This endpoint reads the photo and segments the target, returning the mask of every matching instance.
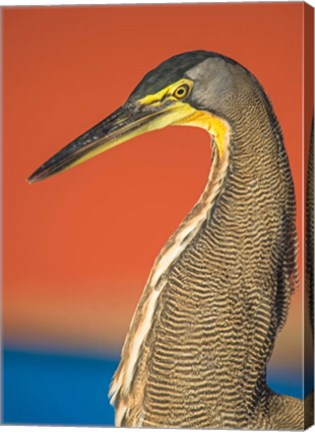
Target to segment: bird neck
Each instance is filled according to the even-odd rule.
[[[181,223],[177,229],[162,249],[155,262],[148,280],[148,285],[160,291],[164,286],[166,282],[165,276],[171,267],[185,250],[192,242],[204,223],[210,220],[211,216],[211,212],[214,207],[217,197],[220,193],[227,173],[229,162],[229,138],[227,135],[226,140],[226,145],[224,153],[220,156],[217,145],[213,142],[213,148],[212,167],[205,187],[199,199],[193,208]]]
[[[242,121],[235,121],[225,140],[224,152],[219,152],[214,136],[212,167],[206,186],[199,200],[164,247],[152,271],[148,284],[157,295],[150,322],[151,338],[160,340],[159,334],[170,335],[163,340],[164,347],[152,352],[152,363],[171,351],[174,357],[173,384],[183,389],[178,391],[177,399],[197,386],[208,381],[207,407],[221,417],[221,426],[232,427],[238,425],[248,426],[250,416],[256,419],[268,410],[270,392],[266,383],[266,365],[272,352],[279,324],[285,319],[290,297],[290,273],[285,262],[292,260],[282,252],[288,250],[286,238],[290,237],[290,229],[294,234],[294,224],[281,224],[286,208],[289,199],[294,204],[287,160],[277,123],[271,124],[269,110],[263,105],[242,111]],[[186,355],[189,351],[194,353],[196,360],[188,360]],[[191,370],[191,375],[181,375],[180,370]],[[170,341],[172,337],[177,340],[175,348]],[[177,305],[173,311],[170,305]]]
[[[187,312],[197,329],[201,322],[205,339],[201,342],[212,367],[213,388],[218,388],[216,400],[221,400],[219,410],[226,413],[226,426],[234,426],[228,420],[245,417],[249,415],[260,415],[268,409],[270,391],[266,383],[266,366],[273,349],[278,328],[282,326],[286,317],[290,300],[291,282],[296,277],[295,244],[295,216],[294,193],[290,171],[278,124],[269,105],[263,103],[241,110],[241,118],[234,118],[223,160],[215,153],[207,185],[199,201],[184,222],[191,220],[204,204],[206,208],[204,221],[194,232],[194,238],[172,269],[173,278],[168,276],[168,286],[177,287],[178,280],[185,279],[177,293],[178,297],[185,286],[188,295],[187,300],[190,304]],[[193,318],[193,309],[199,318]],[[235,403],[230,403],[235,394]]]
[[[200,408],[199,389],[207,383],[202,404],[204,410],[220,420],[211,427],[250,426],[249,418],[267,411],[269,393],[266,384],[266,365],[272,351],[278,326],[288,307],[287,282],[291,279],[287,261],[292,259],[280,253],[288,248],[284,239],[294,237],[294,231],[289,222],[283,225],[283,233],[279,228],[284,211],[284,203],[292,201],[291,217],[294,221],[294,200],[289,175],[284,176],[278,172],[287,170],[287,160],[277,127],[269,122],[268,111],[262,104],[259,109],[250,107],[242,112],[242,120],[248,126],[243,128],[242,122],[236,121],[227,135],[223,154],[219,152],[214,137],[212,167],[206,186],[199,200],[164,247],[156,260],[133,318],[123,349],[121,362],[111,386],[112,403],[116,402],[116,425],[121,425],[126,414],[134,408],[135,398],[142,400],[145,391],[147,395],[155,393],[163,381],[162,393],[169,395],[169,410],[180,415],[182,407],[191,412]],[[155,406],[149,407],[150,396],[146,401],[148,413],[154,413]],[[189,405],[185,395],[190,394]],[[148,362],[156,367],[148,368]],[[282,247],[277,249],[278,242]]]

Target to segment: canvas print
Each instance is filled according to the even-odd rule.
[[[233,4],[24,8],[4,9],[4,319],[3,378],[4,422],[16,424],[58,424],[174,428],[301,430],[313,423],[313,159],[312,43],[302,45],[304,28],[310,38],[313,30],[312,8],[303,3]],[[308,53],[308,73],[304,73],[303,58]]]

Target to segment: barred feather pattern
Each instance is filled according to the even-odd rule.
[[[266,385],[266,366],[273,349],[277,333],[285,323],[292,293],[298,282],[296,261],[297,239],[295,224],[295,198],[292,178],[280,128],[271,106],[262,89],[250,87],[242,89],[242,93],[227,95],[226,105],[230,107],[227,120],[231,127],[229,162],[210,212],[191,241],[163,274],[164,285],[155,304],[150,328],[141,345],[127,394],[122,392],[124,357],[114,378],[114,386],[120,381],[120,386],[114,388],[116,413],[120,413],[115,425],[126,426],[206,428],[299,429],[303,428],[303,406],[300,400],[273,393]],[[145,311],[140,307],[135,314],[127,339],[132,337],[136,324],[145,318]],[[145,290],[139,305],[144,304],[149,292]]]

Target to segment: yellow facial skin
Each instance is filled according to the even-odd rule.
[[[184,98],[188,96],[192,89],[193,81],[186,79],[182,79],[174,83],[167,87],[154,94],[147,95],[143,98],[137,101],[142,105],[149,106],[147,105],[154,106],[160,106],[166,99],[176,101]],[[184,94],[179,94],[178,90],[182,89],[186,90]]]
[[[185,98],[189,95],[192,89],[193,82],[187,79],[183,79],[163,89],[155,94],[149,95],[137,101],[142,105],[151,106],[161,106],[165,100],[169,100],[174,101],[170,112],[165,119],[165,126],[169,125],[188,126],[200,127],[208,131],[215,140],[220,159],[222,159],[224,152],[226,140],[229,134],[229,127],[226,121],[205,111],[195,109],[188,104],[179,100]],[[183,97],[179,99],[177,93],[182,87],[187,87],[188,91]],[[164,127],[163,123],[160,127]]]

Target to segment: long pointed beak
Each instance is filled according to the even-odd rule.
[[[140,103],[127,101],[127,103],[101,122],[86,132],[70,143],[37,169],[28,179],[29,183],[34,183],[66,170],[79,164],[92,157],[118,145],[132,138],[149,131],[164,127],[171,123],[174,118],[174,104],[166,104],[162,107],[141,105]]]

